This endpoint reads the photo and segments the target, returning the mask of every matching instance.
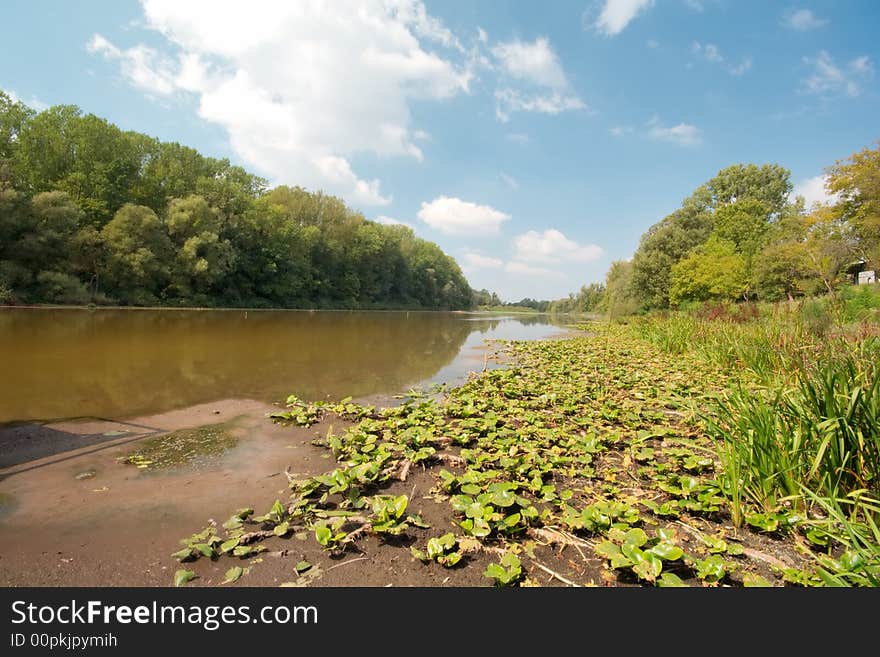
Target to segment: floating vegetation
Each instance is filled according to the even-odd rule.
[[[309,477],[290,476],[290,496],[260,515],[243,508],[222,525],[223,537],[212,527],[190,537],[174,556],[181,561],[253,556],[275,537],[308,535],[330,556],[340,556],[366,535],[374,536],[389,549],[406,549],[427,568],[466,569],[477,555],[484,555],[485,576],[499,586],[534,585],[546,574],[567,585],[591,585],[596,574],[607,583],[664,587],[699,586],[867,585],[879,573],[872,516],[853,516],[851,508],[826,508],[818,515],[781,494],[758,498],[738,489],[725,465],[725,440],[716,438],[712,415],[736,389],[757,384],[758,376],[716,365],[691,349],[660,349],[633,327],[592,325],[590,334],[557,341],[507,343],[511,367],[486,371],[440,397],[410,394],[400,406],[378,409],[345,401],[335,404],[288,399],[289,410],[272,415],[274,421],[309,426],[332,414],[356,423],[315,443],[328,449],[337,463],[329,472]],[[388,491],[416,469],[431,473],[435,483],[428,497],[447,505],[450,523],[438,531],[409,512],[415,500]],[[542,561],[568,546],[577,553],[583,579],[558,573]],[[307,585],[306,572],[297,567],[298,580],[287,585]]]
[[[139,444],[137,451],[119,459],[121,462],[133,465],[140,469],[151,470],[175,467],[218,456],[236,446],[238,440],[230,431],[230,423],[223,423],[176,431],[147,439]]]

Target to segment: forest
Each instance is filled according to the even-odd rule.
[[[679,208],[646,231],[632,259],[612,262],[604,283],[584,285],[578,293],[550,304],[551,312],[603,311],[616,315],[679,307],[684,308],[706,302],[775,301],[833,293],[842,284],[853,283],[859,271],[880,269],[880,143],[875,149],[866,148],[826,169],[826,188],[831,201],[806,207],[803,197],[791,198],[790,171],[776,164],[738,164],[725,168],[686,198]]]
[[[270,189],[267,181],[224,159],[207,158],[193,149],[122,129],[74,106],[58,105],[37,113],[0,90],[0,304],[63,304],[325,308],[395,308],[462,309],[472,306],[472,292],[457,263],[434,243],[416,237],[409,227],[374,223],[333,196],[282,185]]]

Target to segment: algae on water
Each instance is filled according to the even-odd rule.
[[[237,445],[238,439],[231,433],[229,422],[176,431],[145,440],[139,446],[138,450],[121,459],[125,463],[134,465],[140,469],[149,470],[166,468],[178,466],[209,458],[218,456]]]

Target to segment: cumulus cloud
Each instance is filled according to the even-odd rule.
[[[189,92],[197,98],[199,115],[226,128],[232,148],[248,164],[279,182],[288,182],[326,190],[365,205],[386,205],[392,198],[382,192],[379,180],[366,180],[355,171],[352,157],[361,153],[422,159],[423,154],[416,142],[424,136],[412,124],[410,105],[413,101],[445,99],[467,91],[475,73],[460,41],[417,0],[372,0],[356,3],[277,2],[260,0],[245,4],[231,0],[142,0],[146,26],[164,35],[172,55],[141,45],[123,49],[97,34],[88,43],[90,51],[118,64],[123,75],[136,87],[156,96],[166,97]]]
[[[826,19],[821,19],[815,16],[811,10],[807,9],[798,9],[787,12],[782,19],[782,24],[787,28],[798,31],[808,31],[821,28],[830,22]]]
[[[665,126],[659,120],[655,118],[648,123],[648,137],[656,141],[665,141],[674,143],[683,146],[696,146],[702,143],[702,131],[694,125],[682,123],[672,126]]]
[[[614,36],[622,32],[633,19],[654,4],[654,0],[605,0],[604,4],[595,25],[598,30],[607,36]]]
[[[383,225],[400,225],[412,228],[414,227],[411,224],[403,221],[398,220],[394,218],[383,215],[379,215],[373,220],[377,223]]]
[[[495,96],[497,101],[496,112],[497,118],[503,122],[507,122],[513,112],[534,112],[553,115],[569,110],[586,109],[586,105],[577,97],[558,92],[554,92],[548,95],[536,94],[529,95],[516,90],[507,88],[496,91]]]
[[[829,193],[826,187],[827,181],[827,176],[820,175],[802,180],[795,185],[790,195],[790,200],[800,196],[804,198],[806,207],[809,208],[818,203],[823,204],[831,204],[836,203],[840,197],[836,194]]]
[[[505,72],[514,77],[540,85],[555,88],[563,88],[568,85],[568,81],[557,56],[550,46],[549,42],[546,38],[541,37],[530,43],[521,41],[517,39],[509,42],[502,42],[492,48],[492,52],[499,62]]]
[[[593,244],[581,245],[568,238],[560,231],[552,228],[539,232],[533,230],[518,236],[514,239],[515,260],[525,262],[557,263],[563,261],[588,262],[598,258],[604,253],[601,248]]]
[[[873,63],[869,57],[863,56],[855,58],[843,66],[836,65],[829,53],[823,50],[814,58],[804,57],[803,62],[812,69],[812,73],[803,81],[803,87],[807,93],[826,95],[832,95],[843,93],[852,97],[860,95],[862,88],[862,83],[873,75]]]
[[[463,254],[461,259],[463,263],[463,269],[466,271],[471,271],[483,269],[497,269],[502,267],[504,262],[500,259],[484,255],[477,252],[468,251]]]
[[[417,216],[429,226],[444,233],[452,235],[492,235],[498,233],[503,222],[511,219],[509,215],[490,206],[477,204],[465,201],[455,197],[440,196],[429,202],[423,202]]]
[[[500,71],[510,79],[525,83],[529,88],[525,90],[512,88],[508,86],[497,89],[495,93],[497,118],[503,122],[508,121],[512,112],[534,112],[548,114],[558,114],[564,111],[582,109],[586,107],[582,100],[571,91],[570,83],[556,54],[546,38],[540,37],[533,42],[524,42],[517,39],[497,44],[491,49]]]
[[[141,45],[126,49],[120,49],[99,34],[95,34],[87,44],[87,49],[90,53],[102,55],[106,60],[119,62],[123,74],[132,85],[152,95],[161,96],[168,96],[174,93],[177,88],[176,82],[177,74],[175,70],[177,63],[161,55],[154,49]],[[187,71],[187,76],[191,75],[191,71]]]

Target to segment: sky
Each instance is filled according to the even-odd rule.
[[[4,0],[0,36],[0,87],[36,109],[70,103],[126,128],[191,146],[208,156],[227,158],[270,181],[336,194],[370,220],[406,224],[456,258],[473,288],[494,290],[505,300],[561,298],[605,277],[611,261],[631,258],[642,232],[674,210],[696,187],[735,162],[778,163],[790,169],[795,190],[810,203],[824,199],[824,168],[880,140],[880,86],[878,82],[880,3],[875,0],[587,0],[543,3],[478,0],[249,1],[221,0],[93,0],[77,3],[42,0]]]

